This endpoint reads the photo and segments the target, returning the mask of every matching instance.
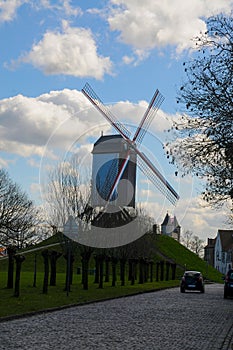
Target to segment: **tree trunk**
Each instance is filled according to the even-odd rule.
[[[15,284],[15,288],[14,295],[15,297],[19,297],[20,291],[20,275],[22,262],[26,259],[25,258],[23,255],[17,255],[15,256],[16,264],[16,269]]]
[[[82,271],[81,282],[83,286],[84,291],[85,290],[88,290],[88,273],[89,265],[89,261],[84,255],[81,260],[82,267]]]
[[[48,292],[48,287],[49,271],[49,252],[46,248],[46,250],[42,251],[42,253],[41,253],[43,257],[44,261],[44,273],[43,290],[43,294],[47,294]]]
[[[70,291],[70,286],[72,285],[73,279],[73,267],[74,257],[72,253],[71,254],[71,249],[69,246],[67,254],[64,255],[65,258],[67,263],[66,264],[66,279],[65,286],[64,290],[67,291],[67,296]]]
[[[166,262],[166,281],[170,280],[169,279],[169,275],[170,263],[168,262]]]
[[[158,262],[156,262],[156,282],[160,281],[159,280],[159,269],[160,263]]]
[[[172,266],[172,280],[175,280],[176,270],[176,263],[173,263]]]
[[[133,258],[131,261],[131,285],[134,285],[135,283],[135,270],[136,264]]]
[[[153,261],[150,261],[150,282],[153,282],[153,265],[154,265]]]
[[[35,252],[34,261],[34,270],[33,283],[33,287],[36,287],[37,271],[37,255]]]
[[[86,252],[81,253],[82,261],[82,280],[83,288],[84,290],[88,290],[88,278],[89,262],[92,252],[88,251],[84,251]]]
[[[112,260],[112,287],[115,287],[116,285],[117,276],[116,275],[116,268],[118,260],[118,259],[113,257]]]
[[[147,259],[145,262],[145,282],[147,282],[149,277],[149,263]]]
[[[13,288],[13,284],[14,268],[14,257],[16,253],[16,247],[12,246],[10,246],[7,248],[8,260],[8,274],[7,287],[8,289],[12,289]]]
[[[137,275],[138,271],[137,270],[138,264],[138,260],[136,257],[134,260],[134,279],[137,280]]]
[[[160,280],[163,281],[164,279],[164,261],[160,261],[160,268],[161,266],[160,275]]]
[[[49,254],[50,262],[51,271],[50,276],[50,286],[56,286],[56,267],[58,258],[62,255],[62,253],[55,251],[51,251],[50,256]]]
[[[128,262],[128,281],[131,281],[132,279],[132,266],[133,262],[132,264],[132,259],[129,259]]]
[[[95,261],[95,278],[94,283],[99,283],[99,259],[97,255],[94,257]]]
[[[145,275],[145,261],[142,257],[139,261],[139,282],[137,283],[142,284],[144,283]]]
[[[102,289],[103,287],[103,271],[104,259],[105,259],[104,255],[100,255],[98,256],[99,272],[99,286],[98,288]]]
[[[137,277],[137,267],[138,259],[129,259],[129,264],[130,272],[129,276],[131,281],[131,285],[134,285],[135,284],[135,280]]]
[[[110,259],[109,257],[105,257],[105,282],[109,282],[109,265]]]
[[[125,286],[125,271],[126,259],[122,258],[124,259],[120,259],[120,268],[121,282],[121,286]]]

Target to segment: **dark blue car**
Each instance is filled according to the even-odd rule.
[[[199,291],[202,293],[204,293],[205,289],[204,288],[204,281],[201,272],[197,271],[185,271],[185,272],[181,280],[180,287],[180,292],[183,293],[187,290]]]

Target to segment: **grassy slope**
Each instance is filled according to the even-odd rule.
[[[210,266],[207,266],[206,262],[202,259],[172,238],[167,236],[157,235],[156,244],[158,250],[178,264],[182,266],[187,270],[194,270],[201,271],[206,278],[212,281],[222,283],[222,275],[217,270]]]

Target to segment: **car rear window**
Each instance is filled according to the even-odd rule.
[[[199,277],[200,275],[200,273],[192,272],[186,272],[185,275],[187,277]]]

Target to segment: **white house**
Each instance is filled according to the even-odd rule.
[[[225,274],[233,265],[233,230],[218,230],[218,231],[215,243],[214,254],[214,267],[222,273]]]

